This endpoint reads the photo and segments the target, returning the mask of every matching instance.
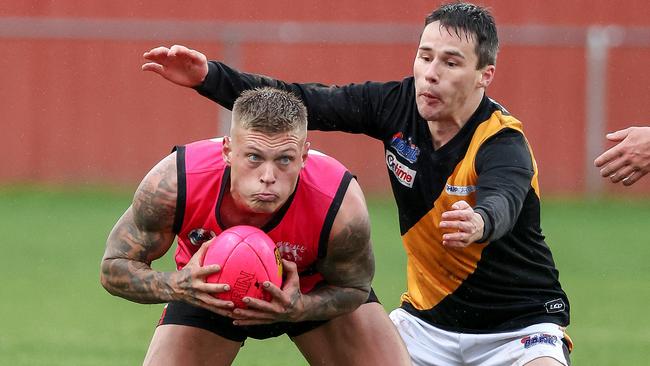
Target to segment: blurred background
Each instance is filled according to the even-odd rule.
[[[240,1],[150,1],[0,0],[0,126],[5,152],[0,155],[0,245],[6,264],[0,267],[0,323],[6,331],[0,332],[0,364],[49,365],[140,364],[161,309],[160,305],[139,305],[109,296],[98,284],[98,266],[108,231],[130,202],[130,196],[145,173],[176,145],[223,134],[230,114],[190,89],[175,86],[155,74],[141,72],[142,54],[153,47],[182,44],[244,71],[268,75],[289,81],[343,84],[352,82],[399,80],[409,75],[425,16],[442,2],[421,0],[327,1],[306,0]],[[650,354],[650,318],[644,311],[650,298],[650,248],[650,181],[648,176],[629,189],[611,184],[599,177],[592,160],[609,146],[604,133],[632,125],[650,125],[650,2],[638,0],[624,2],[573,0],[483,0],[476,3],[490,7],[497,22],[501,44],[496,76],[487,93],[521,120],[539,165],[544,217],[543,225],[573,307],[574,360],[579,364],[600,365],[643,364]],[[380,144],[366,137],[334,133],[309,132],[313,147],[340,159],[357,175],[369,198],[378,265],[376,287],[388,310],[398,305],[398,299],[405,286],[404,258]],[[284,338],[267,342],[248,342],[236,364],[303,364],[290,342]],[[174,268],[167,257],[160,262],[160,269]]]

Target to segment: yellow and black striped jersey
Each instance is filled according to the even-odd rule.
[[[569,302],[559,282],[559,276],[540,226],[540,201],[536,164],[530,147],[522,131],[522,124],[497,103],[486,96],[470,119],[448,143],[435,150],[427,122],[421,118],[416,107],[413,77],[397,82],[352,84],[340,87],[317,84],[292,84],[257,75],[242,73],[217,62],[210,62],[208,75],[197,91],[228,108],[243,90],[263,86],[269,86],[292,91],[303,98],[308,110],[310,129],[342,131],[365,134],[382,141],[385,149],[385,160],[398,210],[402,241],[407,254],[407,290],[402,297],[402,308],[434,325],[450,330],[476,333],[515,329],[542,322],[550,322],[565,326],[569,324]],[[458,200],[466,200],[485,220],[485,231],[481,243],[474,243],[463,249],[446,248],[441,245],[440,215]]]

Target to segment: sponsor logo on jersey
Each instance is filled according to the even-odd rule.
[[[565,310],[565,305],[562,299],[558,298],[547,302],[545,304],[546,312],[548,313],[552,313],[561,312]]]
[[[387,150],[386,151],[386,163],[389,169],[401,184],[410,188],[412,188],[415,177],[417,172],[404,165],[399,162],[394,154]]]
[[[404,141],[402,132],[397,132],[392,138],[390,144],[391,147],[394,148],[397,153],[411,163],[414,163],[417,159],[420,152],[419,148],[413,143],[410,137]]]
[[[476,191],[477,190],[476,186],[458,186],[446,184],[445,187],[445,191],[448,195],[461,196],[466,196]]]
[[[527,349],[537,345],[544,344],[548,344],[554,346],[559,341],[557,336],[545,333],[539,333],[529,336],[527,336],[521,339],[521,343],[525,346],[523,347]]]
[[[306,251],[306,246],[299,244],[295,244],[287,242],[277,242],[276,246],[281,257],[287,260],[295,262],[299,262],[303,260],[303,255]]]
[[[211,230],[201,228],[197,228],[189,232],[188,237],[192,245],[197,246],[201,246],[205,242],[211,239],[217,235]]]

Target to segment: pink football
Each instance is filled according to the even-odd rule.
[[[281,288],[282,280],[282,264],[279,252],[273,240],[265,233],[256,227],[242,225],[229,228],[216,237],[208,248],[203,260],[203,265],[217,264],[221,266],[221,271],[207,277],[206,281],[211,283],[230,284],[230,291],[215,294],[216,298],[231,301],[239,308],[246,308],[246,304],[242,302],[242,298],[246,296],[271,301],[271,295],[263,289],[262,284],[267,280]]]

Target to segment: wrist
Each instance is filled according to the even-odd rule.
[[[183,279],[186,275],[184,272],[186,271],[184,268],[183,270],[172,272],[160,272],[161,278],[161,283],[160,292],[161,300],[168,301],[178,301],[183,299],[184,289],[180,284],[188,282]]]
[[[474,214],[478,217],[476,218],[480,223],[480,227],[481,231],[480,236],[476,241],[478,243],[482,243],[487,242],[492,232],[492,224],[489,216],[486,211],[480,208],[475,208]]]

